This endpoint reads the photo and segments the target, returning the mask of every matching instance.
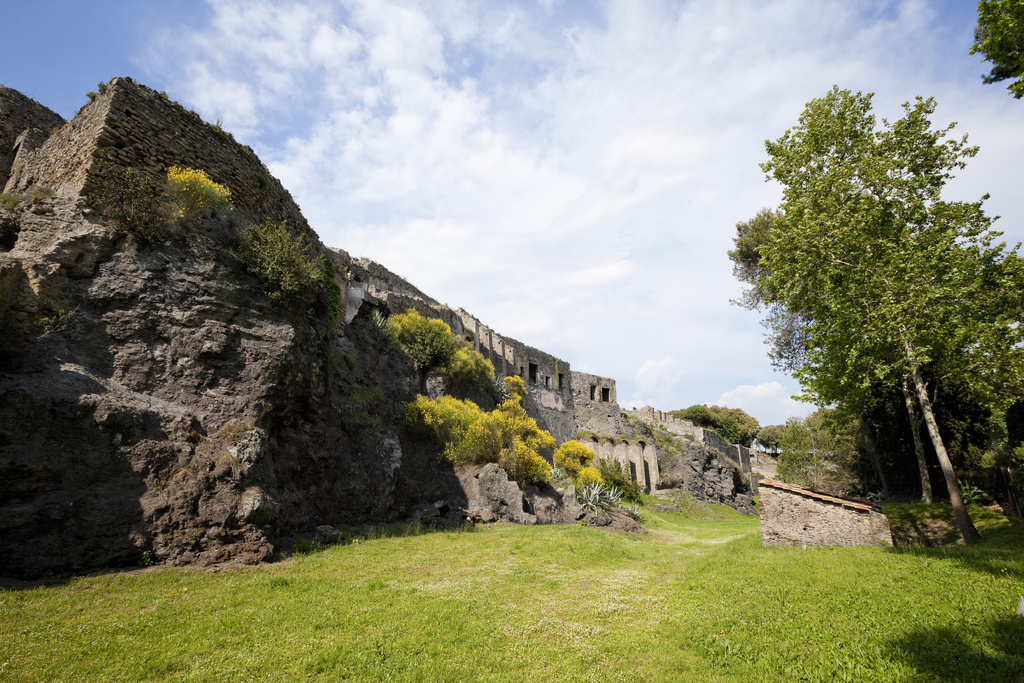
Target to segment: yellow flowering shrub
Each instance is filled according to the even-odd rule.
[[[200,217],[208,212],[223,213],[229,211],[232,205],[230,189],[213,181],[203,170],[173,166],[167,172],[167,192],[176,209],[175,213],[178,218],[191,219]]]
[[[495,374],[493,364],[478,352],[474,351],[470,344],[459,339],[454,356],[450,362],[447,372],[451,388],[465,388],[473,385],[488,386],[494,381]]]
[[[596,454],[577,441],[568,441],[556,450],[553,457],[555,467],[563,468],[570,479],[578,478],[582,469],[590,467],[594,460]]]
[[[534,420],[527,415],[520,396],[510,399],[491,412],[485,412],[471,401],[442,396],[435,400],[420,395],[407,406],[406,415],[407,426],[411,429],[424,431],[444,445],[443,456],[451,462],[464,465],[496,462],[516,481],[526,484],[541,484],[549,481],[551,467],[541,454],[542,450],[552,450],[555,445],[554,438],[546,431],[540,429]]]
[[[602,483],[604,483],[599,470],[593,467],[586,467],[581,469],[578,476],[574,479],[577,489],[584,487],[583,486]]]

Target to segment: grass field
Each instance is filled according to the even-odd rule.
[[[253,681],[313,680],[434,681],[1024,681],[1024,619],[1013,616],[1024,589],[1024,527],[988,510],[972,511],[987,539],[980,547],[812,550],[761,548],[758,521],[716,507],[723,519],[706,521],[684,514],[648,512],[648,534],[640,539],[579,527],[523,527],[500,525],[468,532],[429,533],[367,540],[296,557],[277,564],[218,574],[162,568],[73,579],[62,584],[0,591],[0,681],[68,680]],[[913,514],[913,505],[892,513]]]

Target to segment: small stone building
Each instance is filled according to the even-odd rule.
[[[878,507],[868,501],[820,492],[775,480],[767,479],[759,482],[760,509],[763,546],[809,546],[813,547],[832,546],[846,547],[867,546],[893,546],[888,520]]]

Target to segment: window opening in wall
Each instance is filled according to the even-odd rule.
[[[556,388],[559,390],[563,389],[564,383],[564,377],[562,373],[558,373],[557,378],[557,384]]]
[[[521,365],[519,368],[518,376],[523,377],[524,369]]]
[[[602,402],[610,402],[610,388],[602,388],[601,390]]]
[[[590,400],[595,400],[596,392],[597,387],[595,385],[591,385],[590,390]]]
[[[544,376],[544,384],[546,388],[550,388],[550,383],[549,385],[550,379],[548,376]]]
[[[645,493],[650,493],[651,490],[650,475],[649,467],[646,459],[643,464],[644,475],[645,487]]]
[[[528,363],[529,371],[529,381],[535,383],[537,382],[537,374],[538,368],[537,364],[533,363]]]
[[[637,480],[636,464],[633,462],[629,462],[630,473],[630,477],[632,482],[636,482]]]

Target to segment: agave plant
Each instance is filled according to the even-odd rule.
[[[551,481],[556,481],[567,478],[567,474],[563,467],[556,467],[552,469],[550,476]]]
[[[601,482],[600,483],[584,484],[577,493],[577,497],[584,509],[595,510],[604,506],[603,496],[604,492],[604,486]]]
[[[640,522],[644,522],[644,517],[643,512],[638,504],[633,503],[629,505],[625,508],[636,521]]]
[[[617,505],[623,499],[623,494],[619,488],[613,485],[603,492],[604,502],[605,500],[603,507],[610,508]]]

